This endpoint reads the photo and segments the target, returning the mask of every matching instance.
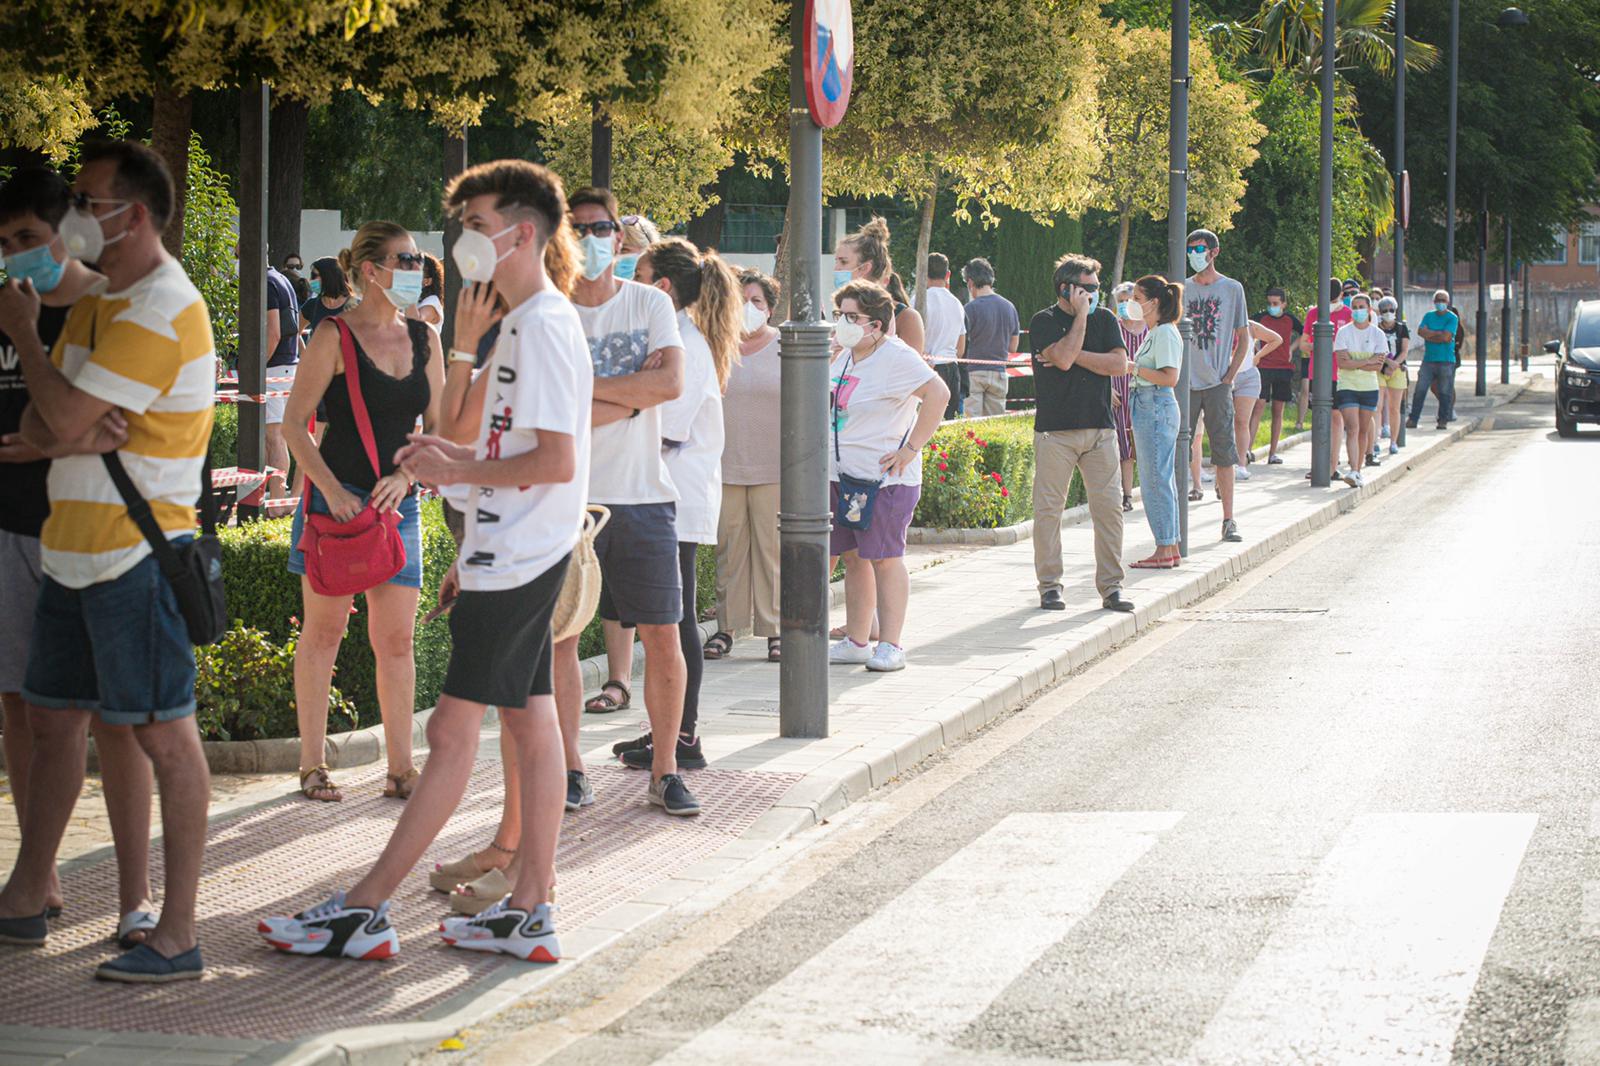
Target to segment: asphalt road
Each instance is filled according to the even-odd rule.
[[[657,926],[472,1035],[464,1057],[477,1061],[581,1064],[1149,1062],[1214,1063],[1600,1063],[1600,672],[1594,663],[1600,642],[1600,439],[1557,440],[1547,389],[1499,412],[1494,421],[1377,498],[808,838],[792,844],[751,887],[702,913]]]

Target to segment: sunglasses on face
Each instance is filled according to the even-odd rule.
[[[1208,252],[1209,250],[1208,246],[1202,245],[1197,246],[1190,246],[1187,250],[1188,253],[1193,254],[1203,254]]]
[[[1098,284],[1092,285],[1088,285],[1074,282],[1073,287],[1092,295],[1100,291],[1100,287]]]
[[[394,267],[407,270],[421,269],[425,262],[425,256],[420,253],[411,253],[399,252],[387,256],[386,260],[392,260]],[[389,265],[385,260],[383,265]]]
[[[93,205],[126,204],[128,200],[116,198],[100,198],[94,197],[85,192],[75,192],[70,195],[69,200],[70,205],[76,210],[91,210]]]
[[[585,223],[574,222],[571,227],[579,238],[591,235],[603,238],[615,235],[620,230],[620,224],[609,220],[600,220],[595,222]]]

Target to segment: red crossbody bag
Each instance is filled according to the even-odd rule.
[[[401,517],[397,510],[379,514],[369,503],[349,522],[339,522],[332,516],[309,512],[310,478],[301,502],[306,513],[302,534],[298,546],[305,556],[306,575],[314,591],[325,596],[353,595],[385,583],[399,573],[406,563],[406,549],[399,531]],[[334,317],[340,336],[346,383],[358,432],[376,476],[382,477],[375,438],[367,409],[362,397],[354,339],[346,323]]]

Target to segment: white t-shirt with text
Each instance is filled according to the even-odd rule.
[[[662,406],[663,457],[679,496],[676,511],[676,534],[680,543],[716,544],[722,493],[721,464],[725,436],[722,397],[709,344],[685,311],[678,311],[678,324],[684,347],[684,386],[678,398]]]
[[[915,422],[920,403],[912,394],[937,374],[921,356],[898,338],[889,338],[865,360],[857,362],[852,351],[839,352],[830,365],[830,434],[828,442],[829,479],[838,480],[839,471],[869,481],[882,476],[881,458],[894,451]],[[900,475],[885,477],[885,485],[922,485],[921,454]]]
[[[580,532],[586,500],[591,450],[590,426],[593,376],[583,328],[572,305],[563,294],[549,288],[529,298],[504,318],[494,351],[483,372],[490,376],[476,452],[478,459],[506,459],[538,448],[537,430],[572,436],[575,450],[574,477],[566,483],[525,486],[474,486],[465,498],[465,533],[460,553],[459,573],[462,590],[495,591],[520,587],[536,579],[574,549]]]
[[[662,290],[627,280],[613,297],[597,307],[576,306],[589,347],[595,379],[640,372],[651,353],[667,347],[683,347],[672,301]],[[678,496],[661,454],[662,405],[642,409],[638,415],[593,429],[593,458],[588,482],[590,502],[605,504],[645,504],[675,502]]]
[[[947,288],[929,285],[926,295],[927,319],[925,333],[925,346],[928,357],[935,364],[947,363],[956,359],[958,339],[966,333],[965,310],[959,299]]]

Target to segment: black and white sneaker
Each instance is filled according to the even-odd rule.
[[[676,761],[680,769],[691,770],[705,769],[708,764],[702,750],[699,737],[686,742],[680,735],[676,745]],[[641,746],[636,746],[618,753],[623,764],[630,768],[648,770],[653,766],[653,746],[646,737],[646,743]]]
[[[648,794],[649,803],[662,807],[667,815],[680,816],[694,816],[699,814],[701,810],[700,804],[677,774],[665,774],[651,782]]]
[[[565,809],[569,812],[576,811],[585,806],[589,806],[595,804],[595,796],[586,776],[582,771],[568,770],[567,775],[567,794],[565,802]]]
[[[324,903],[291,917],[269,917],[258,921],[258,932],[273,948],[291,954],[376,960],[394,957],[399,951],[398,937],[388,918],[390,904],[387,900],[375,909],[345,906],[345,894],[341,891]]]
[[[440,933],[445,944],[467,950],[507,954],[532,962],[555,963],[560,959],[560,948],[552,920],[554,907],[548,903],[537,905],[530,910],[511,908],[508,895],[476,916],[447,918],[440,924]]]

